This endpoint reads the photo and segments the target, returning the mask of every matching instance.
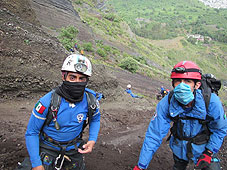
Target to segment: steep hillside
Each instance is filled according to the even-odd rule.
[[[183,35],[187,32],[187,34],[200,34],[204,36],[208,36],[217,41],[226,43],[226,18],[227,10],[222,8],[219,9],[215,8],[215,9],[205,5],[197,0],[186,1],[182,0],[172,0],[166,1],[164,0],[156,1],[155,0],[147,1],[132,0],[129,4],[128,1],[110,0],[112,1],[108,1],[113,9],[127,22],[136,34],[147,38],[156,39],[164,39],[175,38],[176,36]],[[216,2],[210,2],[206,1],[206,3],[216,4],[221,5],[222,1]],[[227,3],[223,1],[223,7]]]
[[[30,6],[26,6],[30,13],[22,15],[20,6],[29,4],[27,0],[22,0],[20,5],[12,1],[3,1],[0,11],[1,13],[1,22],[0,26],[1,34],[1,51],[0,55],[1,63],[1,68],[0,72],[1,76],[0,80],[1,91],[0,91],[2,99],[17,97],[31,97],[35,93],[41,93],[46,92],[60,83],[60,68],[65,57],[69,54],[61,44],[56,37],[51,36],[45,29],[36,25],[32,24],[34,18],[41,21],[41,19],[34,11],[38,9]],[[112,88],[112,92],[105,92],[111,95],[118,84],[113,77],[106,72],[104,66],[94,66],[94,75],[91,79],[91,87],[95,88],[95,90],[100,90],[106,87],[103,91]],[[56,10],[55,16],[62,16],[63,13],[57,14],[58,10]],[[69,9],[69,14],[62,9],[64,14],[70,15],[71,11]],[[84,29],[84,34],[88,36],[89,35],[85,32],[90,29]],[[40,10],[40,13],[47,11],[46,9]],[[54,5],[53,3],[48,9],[52,9]],[[57,21],[53,21],[52,25],[56,25]],[[92,85],[93,80],[96,80],[95,85]],[[97,74],[100,70],[103,74]],[[48,19],[46,23],[51,23]],[[106,86],[101,87],[104,83]],[[15,6],[12,10],[11,6]],[[78,22],[81,22],[78,17]],[[74,15],[75,18],[79,16]]]
[[[103,93],[106,98],[100,101],[101,116],[101,128],[98,141],[93,152],[85,157],[87,170],[94,170],[119,169],[130,170],[137,163],[140,149],[144,138],[144,134],[157,104],[156,96],[161,85],[171,89],[171,84],[168,77],[173,64],[184,59],[194,59],[205,70],[214,72],[225,81],[226,75],[226,53],[219,48],[226,49],[225,45],[217,46],[212,44],[196,46],[186,42],[185,37],[180,37],[170,40],[151,40],[139,37],[133,33],[128,25],[117,15],[103,11],[107,10],[105,1],[81,0],[19,0],[1,0],[0,5],[0,86],[0,156],[0,169],[12,170],[28,155],[25,144],[24,135],[32,109],[39,98],[61,82],[60,68],[64,59],[69,53],[59,40],[58,36],[61,32],[61,27],[67,27],[72,24],[78,31],[75,41],[80,45],[93,64],[93,74],[89,82],[89,88]],[[159,170],[171,169],[173,162],[168,143],[164,140],[162,145],[152,160],[149,168]],[[137,65],[137,70],[133,73],[119,66],[125,58]],[[225,141],[219,155],[222,159],[222,169],[227,169],[227,145]],[[131,83],[133,92],[144,97],[141,99],[134,99],[123,91],[128,83]],[[226,99],[225,91],[223,89],[221,98]],[[92,44],[92,48],[85,48]],[[83,136],[87,137],[87,130]]]
[[[93,34],[91,30],[87,25],[82,22],[79,16],[79,15],[74,9],[72,5],[72,2],[68,0],[57,0],[53,1],[39,0],[31,0],[30,4],[36,15],[36,16],[40,23],[43,29],[47,32],[53,35],[57,35],[58,34],[56,30],[70,25],[73,26],[77,27],[78,31],[79,30],[80,34],[78,34],[78,39],[86,41],[94,39]]]
[[[206,26],[208,30],[213,30],[215,21],[219,24],[218,28],[225,32],[226,30],[226,25],[225,10],[216,11],[213,9],[207,8],[196,0],[184,2],[174,3],[174,0],[166,2],[165,7],[171,9],[162,9],[163,3],[165,2],[153,1],[146,1],[142,3],[136,0],[130,2],[114,0],[110,1],[105,5],[100,5],[98,2],[93,4],[91,0],[84,0],[82,4],[77,1],[74,1],[75,10],[77,10],[81,18],[91,27],[97,38],[97,40],[103,40],[108,49],[101,46],[102,50],[108,54],[102,59],[111,64],[119,64],[124,58],[128,57],[137,61],[140,67],[136,72],[144,73],[148,75],[165,77],[169,72],[172,66],[175,63],[180,60],[192,60],[199,63],[204,72],[212,72],[219,78],[225,80],[226,70],[226,43],[218,42],[213,40],[209,42],[205,42],[199,38],[195,38],[192,43],[185,31],[187,23],[189,25],[188,29],[192,28],[196,22],[201,23],[208,23],[196,26]],[[181,32],[175,39],[172,39],[172,43],[177,45],[169,47],[168,43],[171,39],[169,38],[165,41],[156,40],[156,41],[146,38],[139,37],[135,33],[134,25],[138,27],[136,31],[143,27],[147,29],[143,33],[149,34],[148,30],[153,31],[155,36],[162,35],[171,31],[167,29],[169,24],[172,32],[176,33]],[[97,54],[96,50],[100,47],[98,43],[93,44],[94,51],[92,54]],[[221,33],[219,37],[223,38],[227,35]],[[196,27],[197,30],[203,30],[201,27]],[[152,28],[151,28],[146,24],[151,24]],[[112,2],[111,7],[107,5]],[[190,19],[189,15],[193,15],[191,19]],[[119,48],[118,43],[123,48]],[[216,17],[220,17],[220,19],[215,19]],[[179,21],[181,24],[175,23]],[[130,27],[126,24],[127,22]]]
[[[23,96],[25,92],[29,92],[34,91],[46,91],[57,84],[58,82],[56,78],[58,74],[55,70],[60,68],[63,60],[66,55],[65,52],[66,52],[62,45],[58,42],[56,38],[51,36],[47,34],[38,27],[20,18],[6,9],[0,9],[1,15],[1,27],[0,25],[1,33],[1,56],[0,54],[1,62],[1,95],[9,91],[13,96]],[[20,91],[24,91],[22,95]],[[46,70],[50,70],[47,73]]]

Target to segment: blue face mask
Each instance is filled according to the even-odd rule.
[[[178,102],[183,103],[181,104],[186,105],[194,99],[194,96],[191,90],[191,87],[188,85],[184,83],[181,83],[175,87],[174,90],[174,96]]]

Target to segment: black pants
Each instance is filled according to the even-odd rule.
[[[189,162],[182,159],[180,159],[175,155],[173,153],[174,165],[173,170],[186,170],[187,166]],[[201,169],[204,170],[221,170],[219,161],[211,161],[211,163],[209,167]],[[212,159],[213,160],[218,160],[218,158],[214,155]]]
[[[75,150],[71,150],[65,152],[64,162],[63,162],[61,170],[85,170],[85,165],[83,157],[83,155],[79,153]],[[59,156],[59,155],[58,151],[54,150],[52,147],[42,144],[40,148],[40,156],[42,161],[43,167],[44,165],[45,170],[55,170],[55,164],[56,160]],[[18,168],[18,170],[31,170],[32,168],[29,158],[27,156]]]

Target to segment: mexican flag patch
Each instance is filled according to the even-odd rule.
[[[43,106],[40,101],[36,104],[35,109],[38,113],[43,114],[43,113],[46,108],[46,107]]]

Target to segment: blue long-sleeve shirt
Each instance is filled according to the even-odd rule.
[[[218,152],[222,144],[227,131],[227,120],[220,100],[217,95],[212,93],[207,113],[205,103],[201,90],[196,90],[195,101],[195,105],[190,109],[183,109],[174,97],[174,94],[172,97],[169,105],[168,99],[168,95],[161,100],[158,104],[156,109],[156,113],[151,120],[146,133],[145,138],[140,154],[138,165],[140,168],[145,169],[147,168],[154,154],[162,143],[162,139],[166,136],[170,128],[171,118],[172,117],[180,116],[183,117],[187,116],[188,117],[196,118],[205,120],[207,115],[214,119],[208,123],[209,129],[212,133],[208,142],[205,144],[200,145],[192,144],[193,159],[196,164],[197,159],[202,153],[206,148],[210,150],[215,153]],[[170,140],[170,147],[173,153],[179,158],[188,161],[187,155],[187,146],[188,141],[176,139],[172,136]],[[202,126],[198,120],[182,120],[184,125],[183,126],[183,135],[186,137],[193,137],[203,130]]]
[[[44,126],[43,130],[47,135],[57,141],[62,142],[70,141],[79,135],[82,130],[84,121],[87,117],[88,109],[87,97],[85,93],[82,101],[74,103],[70,103],[63,98],[61,99],[61,103],[57,115],[57,121],[60,125],[60,129],[58,130],[54,127],[54,123],[52,120],[49,126]],[[33,168],[42,164],[39,154],[39,140],[40,130],[45,122],[47,113],[48,113],[48,109],[50,105],[51,97],[53,90],[41,98],[37,103],[33,110],[28,124],[26,133],[25,135],[27,148]],[[98,134],[100,127],[100,117],[99,106],[92,118],[89,128],[89,141],[97,141]],[[74,149],[74,145],[67,147],[66,151],[67,150]],[[90,92],[95,95],[97,95],[93,91],[89,89],[84,89]]]
[[[131,89],[126,89],[125,91],[130,94],[133,98],[138,98],[139,96],[132,93]]]

